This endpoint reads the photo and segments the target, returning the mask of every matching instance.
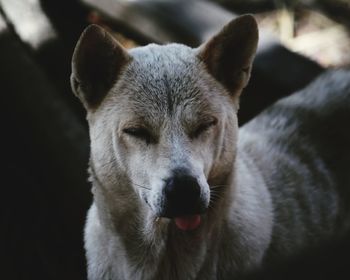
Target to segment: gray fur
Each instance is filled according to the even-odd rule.
[[[85,232],[85,242],[89,279],[230,279],[278,258],[289,256],[308,246],[312,246],[348,227],[343,221],[348,217],[347,197],[350,180],[348,169],[350,158],[349,145],[350,137],[345,125],[350,116],[350,71],[341,70],[328,72],[304,90],[277,103],[238,131],[237,125],[238,95],[233,95],[209,73],[207,67],[198,54],[199,50],[176,44],[163,46],[151,45],[131,50],[129,54],[131,58],[119,74],[116,82],[96,108],[88,110],[91,144],[91,179],[93,186],[94,202],[88,214]],[[180,167],[190,171],[199,181],[202,194],[210,205],[199,228],[185,233],[174,226],[174,221],[166,218],[157,219],[163,200],[162,195],[163,181],[173,169]],[[147,143],[124,133],[123,128],[132,125],[143,125],[152,133],[153,142]],[[219,122],[195,138],[190,137],[194,128],[211,116],[215,116]]]
[[[273,199],[274,213],[274,228],[271,245],[266,258],[279,258],[281,254],[289,255],[305,247],[317,246],[323,240],[344,234],[344,230],[349,228],[350,175],[348,171],[350,164],[350,132],[347,128],[350,117],[350,71],[345,69],[328,71],[306,88],[290,97],[283,99],[268,109],[240,130],[240,138],[239,149],[248,153],[262,173]]]

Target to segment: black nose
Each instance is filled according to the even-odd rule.
[[[164,195],[164,204],[162,216],[171,218],[194,214],[198,214],[202,213],[205,209],[205,202],[201,196],[201,189],[196,178],[181,171],[176,171],[173,176],[165,180]]]

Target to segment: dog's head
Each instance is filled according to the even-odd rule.
[[[206,210],[215,196],[214,189],[219,186],[225,185],[232,171],[236,150],[237,130],[237,112],[239,95],[248,82],[258,39],[257,25],[253,17],[248,15],[237,18],[228,24],[215,36],[198,48],[194,49],[178,44],[172,44],[161,46],[154,44],[126,51],[115,39],[100,27],[90,26],[83,33],[76,47],[73,58],[71,82],[73,90],[87,109],[91,140],[91,155],[96,174],[117,202],[128,196],[128,203],[132,203],[127,193],[137,194],[133,197],[151,209],[155,216],[172,218],[185,217],[195,217]],[[182,219],[178,223],[185,228],[189,221]]]

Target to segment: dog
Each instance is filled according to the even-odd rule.
[[[343,234],[349,228],[350,150],[350,133],[345,124],[350,120],[350,70],[332,70],[323,75],[305,89],[277,102],[243,127],[238,129],[237,116],[240,94],[248,82],[258,42],[258,27],[253,15],[243,15],[233,20],[207,42],[198,48],[192,48],[179,44],[158,45],[152,44],[127,51],[106,31],[95,25],[89,26],[80,37],[73,55],[71,82],[72,88],[86,109],[91,142],[90,175],[94,200],[88,213],[85,231],[85,246],[88,265],[88,279],[234,279],[263,266],[293,255],[301,250],[319,245],[324,240]]]

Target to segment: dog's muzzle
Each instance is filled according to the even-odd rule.
[[[162,217],[173,218],[204,213],[208,206],[205,200],[202,195],[200,186],[196,178],[183,172],[178,170],[174,172],[173,176],[163,181],[165,182],[163,190],[164,203],[160,214]]]

